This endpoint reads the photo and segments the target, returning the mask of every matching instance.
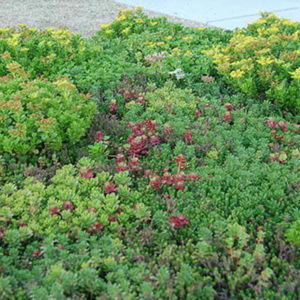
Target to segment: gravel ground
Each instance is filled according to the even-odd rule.
[[[70,31],[83,34],[82,35],[87,37],[92,35],[99,30],[101,24],[109,23],[115,19],[119,10],[122,9],[128,8],[129,6],[108,0],[0,0],[0,27],[16,26],[18,24],[25,24],[31,27],[36,27],[42,29],[53,27],[57,28],[62,26],[67,27]],[[180,22],[186,26],[203,26],[203,24],[196,22],[169,16],[166,17],[172,22]],[[154,13],[156,12],[146,11],[149,16],[161,16],[164,14]]]

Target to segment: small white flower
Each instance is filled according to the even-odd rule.
[[[183,79],[185,75],[185,74],[182,70],[181,68],[175,70],[168,73],[171,75],[175,74],[173,75],[175,75],[177,80]]]

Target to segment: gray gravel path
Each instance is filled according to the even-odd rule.
[[[72,32],[81,33],[82,35],[87,37],[92,35],[99,30],[101,24],[105,24],[114,20],[120,9],[128,8],[129,6],[108,0],[0,0],[0,27],[8,27],[15,26],[20,23],[25,24],[31,27],[36,27],[42,29],[53,27],[57,28],[62,26],[69,28]],[[203,26],[200,23],[192,21],[180,19],[175,17],[167,16],[170,22],[180,22],[186,26]],[[149,16],[162,16],[162,14],[149,11],[146,11]]]

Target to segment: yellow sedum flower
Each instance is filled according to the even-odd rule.
[[[238,70],[232,71],[230,74],[231,77],[234,78],[240,78],[244,75],[244,71],[243,71],[239,69]]]
[[[137,18],[135,22],[138,24],[139,24],[143,23],[143,19],[139,18],[138,20]]]
[[[217,65],[221,65],[225,63],[229,63],[230,59],[230,57],[220,53],[217,53],[213,55],[213,59],[214,61]]]
[[[7,38],[7,43],[9,46],[16,47],[18,44],[18,40],[12,39],[14,38],[9,38],[8,40]]]
[[[213,56],[212,57],[220,51],[220,47],[218,46],[213,45],[210,49],[206,50],[202,50],[201,53],[209,56]]]
[[[123,28],[122,33],[126,35],[129,34],[130,30],[130,28],[129,29],[128,27],[124,29]]]
[[[18,40],[21,34],[17,33],[13,33],[11,38],[7,39],[7,43],[9,46],[16,47],[18,44]]]
[[[299,40],[300,36],[299,23],[284,19],[280,19],[272,14],[263,14],[262,18],[251,24],[245,29],[239,29],[235,31],[228,44],[222,47],[209,49],[201,52],[212,58],[220,74],[227,76],[227,80],[231,82],[235,79],[235,84],[245,93],[252,96],[256,94],[258,85],[263,88],[267,98],[272,99],[272,101],[283,100],[290,105],[295,105],[287,98],[280,95],[285,95],[288,85],[282,86],[278,78],[283,77],[286,72],[290,71],[291,76],[290,81],[297,81],[297,86],[300,78],[299,57],[300,59]],[[291,95],[297,98],[298,94],[297,88],[295,90],[291,90]],[[247,82],[238,79],[247,76]],[[280,87],[280,93],[278,92]]]
[[[112,23],[107,23],[109,24],[105,24],[101,25],[101,29],[103,29],[104,30],[109,28],[111,24]]]
[[[273,59],[269,57],[262,57],[258,59],[257,62],[262,66],[267,66],[273,63]]]
[[[52,28],[47,28],[45,31],[45,32],[50,33],[54,32],[55,30],[55,28],[51,27]]]
[[[271,28],[265,30],[265,33],[270,35],[274,35],[278,33],[280,32],[278,31],[280,31],[278,27],[274,26],[269,27]]]
[[[254,68],[252,59],[250,58],[248,59],[244,59],[237,61],[232,62],[231,65],[232,67],[237,68],[238,68],[243,71],[248,72],[249,72]],[[226,63],[222,63],[224,64],[220,64],[220,68],[223,68],[221,67],[226,66]],[[228,68],[224,70],[225,72]]]
[[[257,32],[259,37],[263,37],[266,33],[266,29],[263,27],[259,28],[258,27]]]
[[[296,23],[288,19],[284,19],[280,20],[280,23],[285,26],[295,27],[297,26]]]
[[[160,47],[166,45],[162,42],[158,42],[157,45],[158,46]]]
[[[115,19],[119,22],[121,22],[127,19],[126,15],[123,14],[118,17]]]
[[[157,21],[153,21],[149,23],[151,24],[149,25],[154,26],[158,24],[158,22]]]
[[[263,25],[268,21],[266,19],[262,18],[260,19],[259,19],[252,23],[254,25]]]
[[[168,36],[164,39],[167,41],[171,40],[172,38],[172,36]]]
[[[290,72],[290,74],[291,74],[293,79],[298,80],[300,80],[300,67],[298,68],[293,72]]]
[[[7,27],[5,28],[0,28],[0,34],[6,34],[14,29]]]
[[[144,43],[152,48],[154,48],[154,43],[151,41],[146,41],[146,43]]]

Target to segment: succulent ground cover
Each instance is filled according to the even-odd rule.
[[[266,299],[298,299],[300,292],[300,131],[299,24],[267,14],[246,28],[232,32],[211,28],[185,28],[178,24],[169,24],[162,18],[148,18],[140,10],[132,11],[121,11],[115,22],[103,26],[93,38],[86,39],[62,29],[41,31],[23,26],[0,29],[0,299]]]

